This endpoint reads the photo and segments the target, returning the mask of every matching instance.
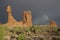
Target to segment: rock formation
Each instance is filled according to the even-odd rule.
[[[11,26],[21,26],[21,27],[25,26],[23,27],[28,26],[32,26],[32,19],[31,12],[29,11],[24,11],[23,16],[23,17],[22,21],[17,21],[13,18],[12,13],[11,6],[9,4],[6,10],[8,15],[8,19],[7,24],[4,25]]]
[[[29,11],[24,11],[23,16],[23,20],[24,26],[32,26],[32,18],[31,11],[27,10]]]
[[[9,4],[6,10],[8,15],[8,18],[7,25],[11,26],[12,25],[17,25],[17,21],[13,18],[12,14],[12,10],[10,5]]]
[[[53,27],[57,27],[57,25],[55,21],[51,20],[50,22],[50,26]]]
[[[23,19],[21,21],[17,21],[13,18],[12,14],[12,10],[10,5],[8,5],[6,10],[8,15],[8,20],[6,24],[4,25],[11,26],[21,26],[22,27],[29,26],[27,27],[32,26],[32,18],[31,11],[27,10],[29,11],[24,11],[23,14]],[[53,27],[57,27],[57,25],[55,21],[51,20],[49,25]]]

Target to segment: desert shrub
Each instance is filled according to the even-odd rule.
[[[58,28],[56,34],[60,35],[60,28]]]
[[[33,25],[30,30],[31,32],[35,33],[35,29],[36,29]]]
[[[15,32],[22,32],[23,30],[23,28],[21,27],[14,27],[12,30]]]
[[[14,33],[14,30],[9,30],[9,32]]]
[[[32,26],[30,30],[31,32],[36,33],[40,33],[40,31],[41,31],[39,26]]]
[[[4,29],[1,25],[0,28],[0,40],[4,40]]]
[[[23,30],[26,32],[30,32],[30,27],[23,27]]]
[[[18,38],[18,40],[25,40],[25,34],[20,34]]]
[[[47,32],[53,35],[57,35],[58,34],[57,27],[52,27],[48,29]]]
[[[9,31],[12,32],[14,35],[14,33],[18,35],[24,33],[23,28],[21,27],[15,27]]]

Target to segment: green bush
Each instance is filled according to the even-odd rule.
[[[20,34],[18,38],[18,40],[25,40],[25,34]]]
[[[25,27],[22,29],[26,32],[30,32],[30,27]]]
[[[1,25],[0,28],[0,40],[4,40],[4,29]]]
[[[38,26],[35,26],[31,27],[30,31],[34,33],[40,33],[41,31],[40,27]]]
[[[12,30],[16,32],[22,32],[23,30],[23,28],[21,27],[14,27]]]

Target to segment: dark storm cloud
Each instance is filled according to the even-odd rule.
[[[0,14],[4,13],[7,13],[4,11],[3,13],[3,10],[5,10],[5,8],[9,3],[12,7],[12,14],[13,12],[12,16],[13,15],[15,19],[20,20],[22,19],[22,14],[24,10],[31,10],[32,12],[33,20],[33,24],[36,24],[47,23],[47,20],[48,22],[50,18],[51,19],[56,20],[56,21],[59,25],[60,23],[59,24],[60,21],[58,21],[60,17],[60,0],[3,0],[2,3],[4,7],[4,8],[1,6],[3,8],[2,13],[0,13]],[[5,14],[5,15],[6,15],[7,14]],[[55,19],[55,18],[56,18],[57,19]]]

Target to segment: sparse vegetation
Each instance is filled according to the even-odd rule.
[[[18,40],[25,40],[25,36],[27,36],[25,34],[21,34],[18,36]]]
[[[46,27],[38,26],[26,27],[14,27],[11,29],[7,27],[4,27],[0,26],[0,40],[4,40],[4,37],[8,35],[12,36],[12,35],[16,36],[17,34],[17,37],[14,37],[19,39],[18,40],[26,40],[30,39],[33,40],[34,37],[43,38],[46,40],[48,40],[48,37],[51,37],[54,36],[60,38],[60,28],[58,27],[52,27],[44,26]],[[48,35],[48,36],[47,37],[47,35]],[[51,35],[52,35],[52,36],[51,36]],[[17,39],[16,39],[16,40],[17,40]]]
[[[4,29],[1,25],[0,28],[0,40],[4,40]]]

